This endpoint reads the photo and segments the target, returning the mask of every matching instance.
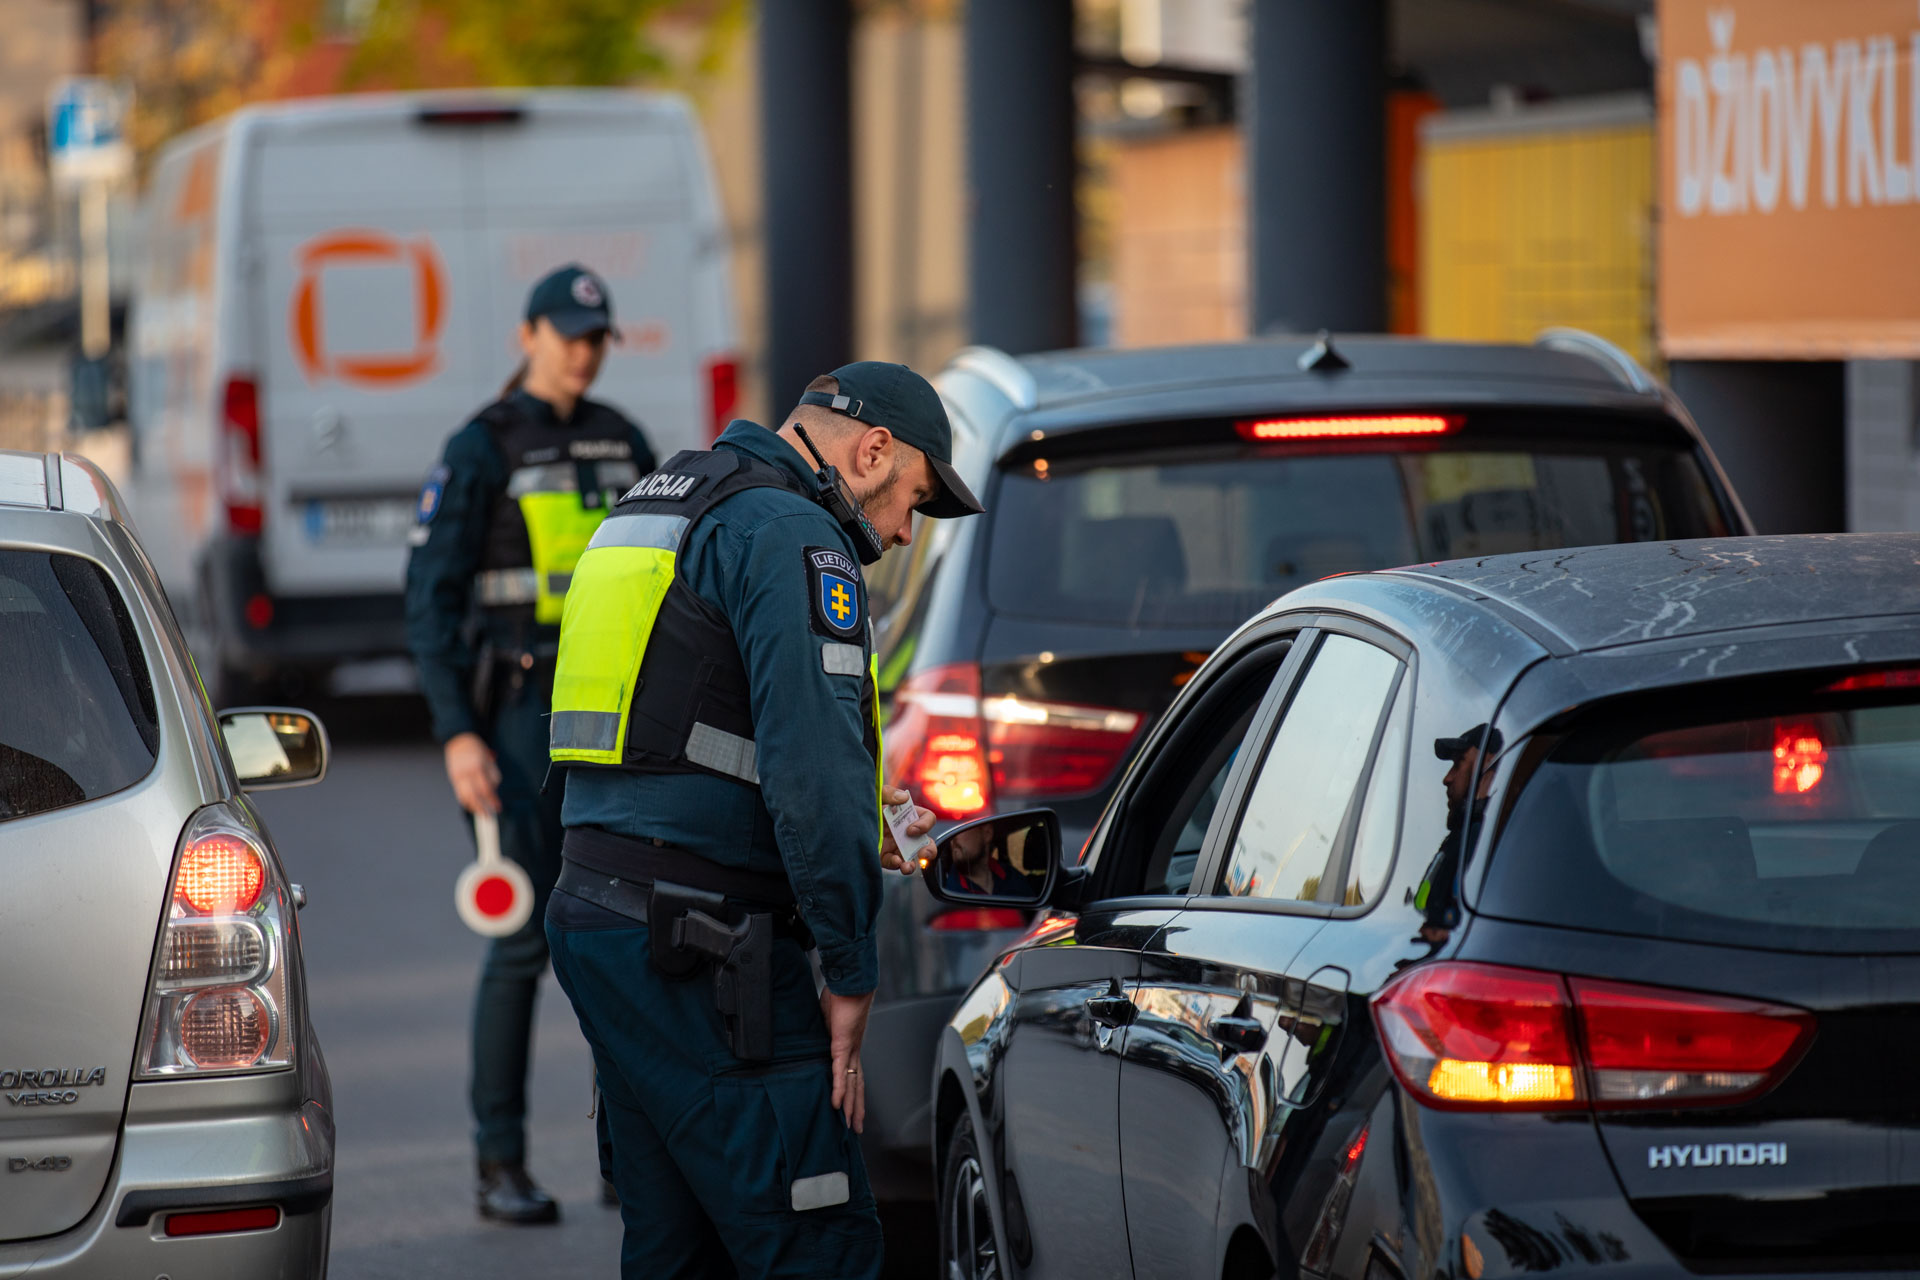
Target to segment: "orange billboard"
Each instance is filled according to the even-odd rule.
[[[1659,310],[1662,349],[1675,358],[1785,358],[1920,357],[1920,6],[1909,0],[1659,0],[1660,247]]]

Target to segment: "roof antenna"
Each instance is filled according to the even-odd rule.
[[[1306,372],[1331,373],[1351,369],[1350,361],[1334,348],[1329,331],[1323,328],[1319,331],[1314,346],[1303,353],[1297,362],[1299,369]]]

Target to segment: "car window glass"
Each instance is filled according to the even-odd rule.
[[[1366,796],[1358,821],[1342,905],[1361,906],[1373,901],[1381,893],[1392,865],[1398,831],[1407,756],[1407,741],[1411,718],[1412,680],[1402,679],[1367,786]]]
[[[0,821],[27,816],[109,795],[145,777],[155,762],[159,734],[152,685],[124,602],[103,569],[80,557],[42,552],[0,551],[0,683]]]
[[[1163,825],[1149,862],[1142,892],[1152,895],[1179,895],[1187,893],[1214,814],[1265,687],[1263,683],[1250,694],[1248,703],[1226,731],[1220,734]]]
[[[1323,878],[1350,820],[1356,789],[1364,771],[1382,711],[1399,670],[1397,659],[1370,644],[1336,633],[1325,637],[1293,696],[1252,786],[1235,835],[1222,889],[1228,895],[1312,901],[1320,894]]]

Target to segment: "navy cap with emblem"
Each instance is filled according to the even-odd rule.
[[[985,509],[953,468],[952,429],[940,397],[927,380],[904,364],[862,360],[831,371],[838,384],[838,393],[806,392],[800,403],[825,407],[872,425],[885,427],[896,437],[927,455],[941,487],[938,493],[915,509],[931,517],[948,518],[979,514]]]
[[[535,284],[526,303],[525,319],[530,324],[544,317],[566,338],[579,338],[598,331],[605,331],[618,340],[620,333],[613,323],[611,299],[604,283],[596,274],[577,264],[569,264],[551,272]]]

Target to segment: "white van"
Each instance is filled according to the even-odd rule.
[[[146,254],[134,290],[130,334],[131,501],[140,532],[177,607],[192,618],[203,670],[226,704],[266,692],[265,685],[312,684],[339,664],[404,654],[401,590],[417,493],[446,438],[494,396],[519,362],[513,335],[531,284],[554,266],[579,261],[608,281],[624,342],[612,347],[593,394],[641,422],[659,457],[708,442],[733,411],[736,371],[727,235],[693,110],[680,96],[612,91],[560,91],[350,96],[250,107],[174,141],[157,160],[145,204]]]

